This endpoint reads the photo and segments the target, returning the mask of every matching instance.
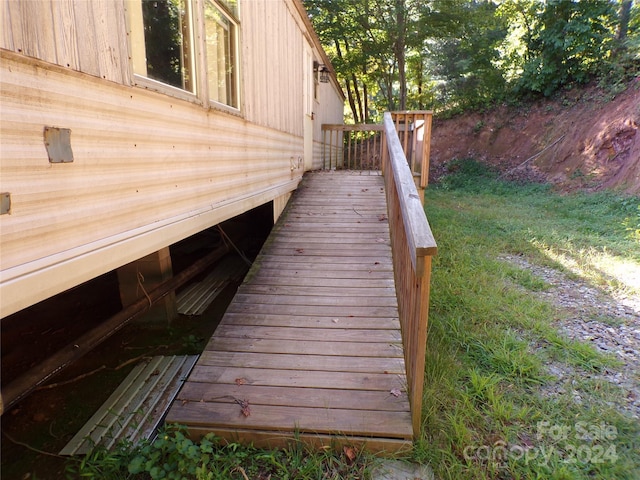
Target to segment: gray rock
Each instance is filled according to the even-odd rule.
[[[375,468],[372,473],[372,480],[434,480],[433,472],[429,466],[416,464],[397,460],[383,460],[382,463]]]

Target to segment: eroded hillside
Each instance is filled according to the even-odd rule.
[[[455,158],[471,157],[495,165],[506,178],[551,182],[564,192],[578,189],[591,190],[611,188],[635,195],[640,194],[640,78],[635,78],[625,91],[612,98],[604,91],[595,87],[565,92],[555,98],[516,108],[501,106],[487,112],[467,114],[449,119],[435,119],[432,138],[431,162],[432,180],[436,181],[446,170],[446,163]]]

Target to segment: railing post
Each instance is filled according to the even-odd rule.
[[[424,264],[424,269],[423,274],[416,279],[416,313],[416,334],[415,349],[412,360],[413,364],[409,367],[413,372],[412,376],[414,379],[410,396],[410,405],[420,406],[418,411],[412,409],[412,421],[414,437],[420,435],[422,402],[424,389],[424,374],[425,370],[428,317],[430,290],[431,264],[431,256],[427,256],[423,258]]]
[[[432,112],[424,112],[424,122],[423,147],[421,171],[421,185],[422,190],[428,186],[430,161],[430,142],[432,126]]]
[[[387,149],[386,132],[383,130],[381,133],[381,169],[383,176],[385,175],[388,170],[389,153]],[[388,199],[388,193],[387,196]]]

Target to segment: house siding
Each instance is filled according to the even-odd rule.
[[[11,212],[0,217],[1,313],[3,317],[262,204],[287,195],[296,188],[304,168],[292,160],[303,156],[303,52],[309,37],[292,1],[254,0],[241,3],[241,109],[236,112],[204,106],[197,98],[186,99],[134,85],[127,54],[125,4],[123,0],[77,1],[56,0],[48,1],[10,0],[1,4],[2,43],[0,73],[1,100],[0,189],[11,196]],[[50,164],[42,135],[45,126],[70,129],[73,163]],[[332,109],[335,116],[342,114],[341,94],[334,84],[322,84],[328,97],[319,110]]]

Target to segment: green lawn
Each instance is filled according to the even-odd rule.
[[[423,435],[415,450],[415,460],[431,463],[438,477],[455,479],[504,478],[594,478],[611,479],[640,478],[640,429],[638,422],[625,417],[608,404],[623,393],[618,389],[580,375],[585,372],[598,372],[604,368],[622,368],[618,359],[598,352],[589,345],[569,340],[558,332],[557,325],[565,312],[544,301],[537,293],[550,287],[544,281],[501,259],[506,255],[524,256],[529,262],[557,268],[573,278],[581,278],[609,293],[640,294],[640,287],[630,274],[640,272],[640,200],[607,193],[560,196],[544,186],[519,186],[498,181],[480,165],[470,161],[454,164],[455,174],[427,190],[425,208],[440,251],[434,260],[427,360]],[[545,365],[552,362],[576,372],[576,389],[580,389],[582,404],[575,404],[570,393],[551,398],[541,393],[552,379]]]

